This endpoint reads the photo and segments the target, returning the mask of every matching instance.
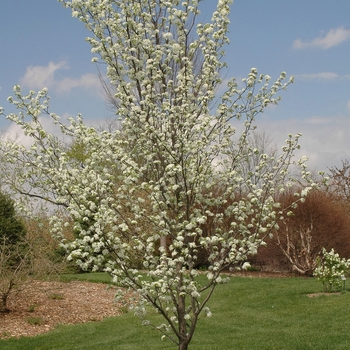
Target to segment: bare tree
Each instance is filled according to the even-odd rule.
[[[0,313],[10,312],[7,306],[7,301],[10,294],[17,290],[25,287],[28,281],[32,279],[33,267],[33,253],[25,241],[16,242],[15,244],[11,244],[8,238],[4,237],[0,240]]]
[[[350,203],[350,161],[346,159],[347,160],[342,160],[342,167],[335,167],[329,168],[330,174],[330,181],[329,186],[331,191],[345,200]]]

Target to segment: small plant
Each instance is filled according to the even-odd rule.
[[[50,299],[57,300],[63,300],[64,298],[65,297],[61,294],[53,293],[54,294],[50,294],[49,297]]]
[[[340,257],[338,253],[335,253],[333,248],[329,253],[324,247],[322,250],[322,256],[317,258],[317,265],[318,265],[314,271],[314,276],[318,278],[323,284],[326,292],[331,292],[334,290],[341,290],[343,286],[345,279],[345,274],[350,265],[350,260],[345,259]]]
[[[43,322],[45,322],[43,318],[39,317],[29,317],[28,319],[27,317],[27,322],[31,325],[41,325],[45,323]]]
[[[129,308],[127,306],[123,306],[119,308],[119,311],[123,314],[125,314],[129,312]]]
[[[90,317],[89,320],[91,322],[98,322],[99,320],[99,318],[97,317]]]
[[[33,304],[29,306],[28,311],[29,312],[31,313],[35,311],[35,308],[39,305],[35,304]]]

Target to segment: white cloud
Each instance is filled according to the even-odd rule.
[[[296,79],[313,80],[332,80],[337,79],[348,80],[350,79],[350,75],[349,74],[343,75],[338,75],[337,73],[331,72],[322,72],[318,73],[310,73],[298,74],[294,76]]]
[[[33,143],[33,138],[27,135],[25,135],[23,129],[18,125],[14,123],[11,123],[1,136],[1,139],[8,139],[13,140],[23,145],[28,149]],[[53,135],[64,142],[66,136],[62,133],[60,128],[49,115],[42,114],[38,118],[38,120],[42,126],[45,131]],[[73,116],[69,113],[65,113],[60,116],[60,122],[66,125],[70,125],[69,119]],[[84,124],[88,126],[96,127],[96,129],[99,125],[100,120],[84,120]],[[29,121],[30,119],[26,120]]]
[[[324,117],[315,116],[306,119],[305,122],[306,125],[314,125],[318,126],[327,125],[331,122],[330,121],[329,119]]]
[[[268,135],[275,141],[279,148],[283,145],[288,133],[296,134],[301,131],[302,135],[300,140],[301,148],[296,154],[296,157],[299,158],[304,155],[309,158],[309,165],[310,169],[327,171],[329,167],[341,165],[341,160],[350,159],[350,151],[348,137],[348,131],[350,128],[350,120],[349,116],[344,116],[340,117],[334,116],[330,117],[318,116],[302,119],[290,119],[272,120],[265,114],[261,119],[257,118],[257,122],[258,130],[265,130]]]
[[[57,63],[50,61],[47,66],[29,66],[26,70],[25,74],[20,80],[20,86],[27,87],[31,89],[41,89],[45,87],[49,88],[53,86],[55,81],[54,80],[54,75],[57,70],[62,69],[68,69],[67,65],[65,61],[61,61]]]
[[[29,66],[26,70],[25,75],[20,80],[20,86],[36,90],[46,87],[59,93],[68,93],[75,88],[81,88],[87,90],[97,90],[102,91],[101,84],[97,74],[87,73],[78,78],[73,78],[67,77],[60,79],[55,78],[55,73],[59,70],[64,69],[68,69],[68,64],[64,61],[54,62],[50,61],[47,66]]]
[[[313,79],[330,80],[338,78],[340,76],[336,73],[332,72],[321,72],[319,73],[307,74],[303,74],[297,75],[294,77],[299,78],[313,80]]]
[[[18,125],[12,122],[5,132],[2,138],[7,139],[15,140],[16,142],[21,144],[28,148],[33,144],[33,138],[29,136],[24,134],[23,129]],[[54,123],[51,117],[46,115],[41,115],[38,119],[41,124],[46,131],[53,134],[58,137],[61,136],[60,130],[58,126],[54,124]]]
[[[313,48],[328,49],[338,45],[345,41],[350,39],[350,28],[340,27],[338,28],[329,30],[325,35],[322,35],[308,42],[304,41],[301,39],[296,39],[293,44],[293,48],[298,49]]]
[[[65,78],[57,82],[56,88],[58,92],[65,92],[65,93],[69,92],[74,88],[92,89],[96,89],[96,86],[99,90],[101,87],[101,83],[97,75],[89,73],[83,75],[79,78],[75,79],[71,78]]]

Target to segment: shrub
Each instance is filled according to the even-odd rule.
[[[265,264],[274,265],[275,269],[283,270],[288,269],[303,275],[312,276],[313,272],[317,265],[317,257],[320,256],[323,247],[328,251],[333,248],[343,257],[350,258],[350,236],[349,232],[350,220],[348,213],[348,206],[342,201],[323,191],[319,190],[313,192],[306,197],[304,203],[299,203],[297,207],[292,210],[292,215],[284,218],[279,224],[280,228],[274,235],[272,239],[267,241],[267,247],[260,247],[255,263],[261,265]],[[281,201],[285,207],[292,203],[293,197],[286,195]]]
[[[16,214],[14,204],[14,202],[7,194],[0,192],[0,240],[6,238],[7,244],[14,245],[20,241],[24,238],[26,233],[25,228],[23,223]]]
[[[333,248],[328,253],[324,247],[322,250],[322,256],[318,257],[317,261],[318,265],[314,272],[314,276],[318,278],[323,284],[326,292],[332,292],[334,288],[334,290],[338,290],[342,289],[343,284],[343,280],[345,277],[345,271],[349,268],[350,264],[350,259],[348,260],[340,257],[338,253],[335,253]]]

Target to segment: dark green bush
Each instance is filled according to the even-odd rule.
[[[18,217],[15,211],[14,202],[7,194],[0,192],[0,239],[2,240],[5,238],[8,243],[14,245],[21,241],[25,238],[26,230],[25,232],[25,227],[23,223]]]

